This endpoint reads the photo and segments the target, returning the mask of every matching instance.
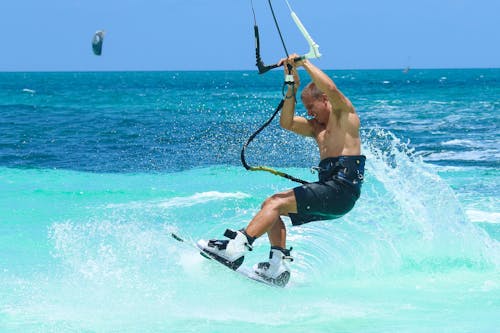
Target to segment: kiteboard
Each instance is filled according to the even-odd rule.
[[[236,270],[232,270],[232,269],[224,265],[211,256],[210,252],[205,251],[198,246],[195,242],[185,237],[181,237],[181,236],[175,233],[171,233],[172,238],[173,238],[180,243],[184,244],[195,250],[200,253],[203,257],[207,259],[217,263],[225,267],[230,270],[235,272],[251,280],[264,284],[268,286],[277,287],[283,287],[265,279],[255,273],[253,269],[249,267],[241,266]]]

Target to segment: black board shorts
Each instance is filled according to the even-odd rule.
[[[351,210],[360,196],[361,185],[363,178],[365,156],[354,156],[355,160],[357,164],[347,163],[342,164],[339,169],[338,162],[340,158],[330,158],[321,161],[319,166],[320,170],[319,181],[302,185],[293,189],[295,195],[297,206],[297,213],[289,213],[289,216],[294,226],[303,224],[314,221],[340,218]],[[344,166],[348,164],[351,168],[350,172],[346,175]],[[325,165],[331,166],[324,169]],[[353,169],[357,170],[355,173]]]

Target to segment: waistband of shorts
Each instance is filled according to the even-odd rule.
[[[343,155],[336,157],[331,157],[321,160],[318,166],[319,176],[320,181],[324,181],[336,178],[340,179],[354,185],[360,186],[364,178],[364,167],[366,159],[366,156],[362,155]]]
[[[324,167],[329,164],[339,162],[337,161],[344,160],[354,160],[358,159],[363,161],[363,163],[366,159],[366,155],[339,155],[341,156],[333,157],[329,157],[325,158],[320,161],[318,166],[320,167]]]

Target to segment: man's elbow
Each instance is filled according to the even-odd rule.
[[[289,129],[291,125],[289,121],[285,121],[282,119],[280,119],[280,124],[281,128],[285,129]]]
[[[282,121],[284,122],[280,122],[281,129],[282,127],[283,129],[291,131],[293,127],[293,123],[291,122],[286,122]]]

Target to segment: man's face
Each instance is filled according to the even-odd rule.
[[[308,115],[314,118],[320,123],[327,123],[329,114],[327,107],[327,101],[325,95],[318,98],[314,98],[310,93],[307,93],[302,95],[302,101],[304,105],[307,110]]]

